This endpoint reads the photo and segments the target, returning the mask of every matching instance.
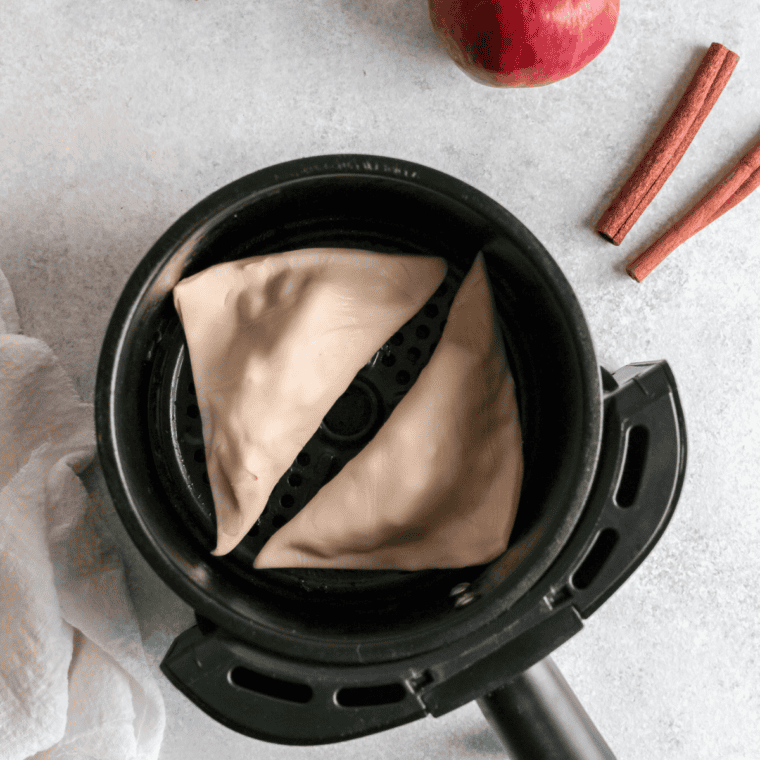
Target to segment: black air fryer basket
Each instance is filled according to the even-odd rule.
[[[406,161],[367,155],[330,155],[292,161],[256,172],[217,191],[180,218],[149,251],[128,282],[108,326],[97,375],[96,416],[100,460],[117,510],[133,541],[163,580],[196,610],[197,625],[177,637],[160,666],[172,683],[209,715],[236,731],[265,741],[297,745],[325,744],[368,735],[430,715],[438,717],[476,698],[514,757],[611,758],[611,753],[547,655],[582,629],[582,624],[625,580],[652,550],[673,514],[684,477],[686,448],[684,420],[672,372],[664,360],[632,364],[612,373],[598,366],[586,322],[568,282],[546,250],[509,212],[472,187],[438,171]],[[172,288],[182,278],[224,261],[317,246],[445,257],[448,276],[427,304],[362,369],[276,486],[260,519],[238,548],[224,557],[212,557],[216,531],[198,410],[183,330],[173,306]],[[441,571],[253,570],[254,558],[269,536],[302,508],[375,434],[416,379],[437,345],[456,291],[479,251],[483,252],[518,397],[526,469],[517,518],[507,552],[487,565]]]

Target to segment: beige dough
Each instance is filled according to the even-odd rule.
[[[483,259],[479,254],[455,297],[442,338],[427,366],[374,438],[297,515],[270,538],[256,559],[255,568],[300,567],[419,570],[463,567],[487,562],[505,552],[517,509],[523,470],[522,443],[513,379],[508,368]]]
[[[446,276],[447,264],[440,258],[383,254],[347,249],[305,249],[219,264],[183,280],[174,289],[174,302],[185,331],[203,429],[209,478],[217,519],[217,557],[228,553],[243,539],[261,514],[273,489],[320,424],[322,419],[377,350],[426,303]]]

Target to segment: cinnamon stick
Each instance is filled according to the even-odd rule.
[[[741,186],[715,214],[710,220],[703,225],[702,229],[724,214],[744,199],[756,189],[760,186],[760,168],[757,168]]]
[[[716,185],[685,215],[652,245],[627,265],[626,271],[634,280],[641,282],[660,263],[681,244],[732,208],[747,196],[760,185],[760,141],[751,150],[742,157],[734,168]]]
[[[657,194],[682,158],[707,116],[713,108],[739,61],[739,56],[717,42],[711,44],[688,87],[671,116],[638,166],[596,225],[597,233],[618,246]]]

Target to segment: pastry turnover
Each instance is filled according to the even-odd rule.
[[[174,303],[184,327],[203,430],[209,478],[217,519],[217,543],[213,554],[220,557],[234,549],[259,518],[274,487],[361,368],[394,333],[422,308],[443,281],[448,267],[441,258],[376,253],[358,250],[321,248],[259,256],[217,265],[181,281],[174,289]],[[277,565],[302,555],[278,543],[264,555]],[[364,504],[354,516],[346,515],[347,524],[362,525]],[[306,509],[306,514],[322,514],[321,498]],[[338,510],[354,509],[350,496],[335,506]],[[330,531],[315,536],[319,547],[333,535]],[[297,524],[309,530],[308,516]],[[418,477],[423,479],[433,473],[425,468]],[[287,533],[300,541],[298,531]],[[327,514],[329,525],[336,520]]]
[[[300,512],[273,535],[257,556],[255,568],[303,567],[410,570],[456,568],[489,562],[506,550],[518,506],[523,470],[522,444],[514,382],[507,364],[482,254],[478,255],[457,293],[441,339],[426,367],[376,435]]]

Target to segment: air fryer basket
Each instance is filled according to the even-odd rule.
[[[354,738],[425,716],[441,714],[490,692],[497,694],[581,628],[580,619],[594,611],[643,560],[663,531],[678,500],[685,464],[685,430],[673,376],[664,361],[630,366],[612,375],[598,367],[585,320],[567,281],[542,245],[508,212],[468,185],[427,167],[387,158],[349,155],[316,157],[281,164],[245,177],[213,194],[176,222],[139,264],[118,302],[103,345],[95,393],[100,458],[116,507],[133,540],[159,575],[197,611],[199,625],[177,638],[161,666],[168,677],[210,715],[241,732],[273,742],[313,744]],[[221,261],[322,245],[445,257],[450,267],[445,281],[424,307],[361,370],[275,488],[259,521],[237,549],[225,557],[214,558],[215,524],[198,413],[184,335],[172,303],[171,290],[180,279]],[[440,338],[453,297],[479,249],[483,251],[510,366],[515,377],[524,441],[525,473],[518,515],[506,554],[487,565],[448,571],[253,570],[253,560],[266,539],[297,511],[371,439],[424,367]],[[490,719],[507,708],[494,698],[486,712]],[[583,734],[578,717],[569,733]]]

